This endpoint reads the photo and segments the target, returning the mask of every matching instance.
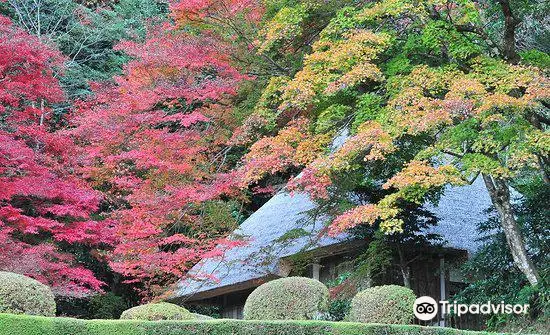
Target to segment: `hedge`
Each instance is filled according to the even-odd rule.
[[[5,314],[0,314],[0,335],[142,335],[487,335],[495,333],[468,331],[436,327],[426,327],[410,325],[389,325],[320,321],[256,321],[234,320],[182,321],[151,321],[129,320],[83,320],[67,318],[55,318],[36,316]]]

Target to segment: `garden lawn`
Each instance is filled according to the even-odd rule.
[[[197,321],[147,321],[125,320],[84,320],[68,318],[48,317],[6,314],[0,314],[0,335],[192,335],[288,335],[487,335],[496,333],[468,331],[437,327],[426,327],[410,325],[390,325],[316,321],[251,321],[223,319],[219,320]]]

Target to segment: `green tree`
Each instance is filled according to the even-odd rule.
[[[550,293],[548,289],[548,283],[550,264],[550,256],[548,252],[550,248],[550,207],[547,200],[550,196],[550,189],[544,186],[539,178],[527,183],[521,187],[523,196],[514,206],[518,224],[526,242],[527,247],[531,252],[531,256],[534,263],[541,271],[542,285],[536,288],[530,286],[522,272],[514,265],[514,261],[507,244],[507,240],[501,225],[498,215],[493,211],[489,220],[479,225],[479,232],[482,237],[483,246],[474,257],[465,264],[462,270],[467,279],[472,283],[454,298],[459,301],[469,303],[479,303],[487,301],[511,301],[518,303],[530,304],[530,316],[544,320],[550,319]],[[488,320],[491,327],[497,327],[512,318],[494,315]]]
[[[339,149],[328,153],[296,142],[285,142],[298,150],[293,157],[284,156],[284,164],[271,163],[262,167],[254,166],[259,160],[249,158],[267,154],[265,144],[271,141],[269,155],[281,149],[280,143],[286,141],[284,136],[274,135],[271,140],[261,138],[262,146],[253,145],[244,170],[255,173],[248,180],[252,183],[261,182],[264,177],[307,165],[300,179],[293,182],[294,189],[307,191],[320,202],[332,202],[329,213],[335,217],[329,231],[335,233],[363,224],[380,224],[380,229],[387,233],[403,231],[405,209],[410,203],[420,205],[427,200],[437,201],[437,197],[446,185],[462,185],[482,177],[497,212],[515,263],[533,286],[541,280],[528,252],[511,203],[510,189],[523,176],[541,175],[548,188],[549,137],[548,132],[548,78],[545,69],[522,64],[517,32],[523,19],[533,17],[533,8],[500,0],[480,7],[473,1],[445,2],[435,1],[384,0],[342,8],[319,33],[299,71],[289,76],[279,90],[278,102],[271,112],[276,113],[279,135],[294,127],[284,119],[303,118],[312,134],[316,128],[333,137],[351,124],[353,133]],[[350,203],[340,189],[356,192],[365,185],[376,185],[387,192],[383,198]],[[311,153],[308,161],[303,160],[300,151],[303,146]],[[312,137],[302,136],[303,141],[312,141]],[[543,50],[537,50],[538,55],[545,55]]]
[[[21,27],[48,43],[53,43],[66,57],[66,64],[64,72],[59,78],[70,102],[91,93],[88,85],[90,81],[102,81],[109,80],[115,75],[121,74],[122,66],[128,59],[123,52],[115,50],[114,46],[123,39],[141,39],[145,37],[145,33],[148,22],[161,21],[167,13],[166,4],[153,0],[140,1],[136,0],[121,0],[109,8],[90,9],[72,0],[45,0],[41,1],[27,0],[10,0],[0,4],[0,12],[11,17]]]

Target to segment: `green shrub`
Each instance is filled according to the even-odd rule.
[[[52,291],[49,287],[29,277],[9,272],[4,272],[0,271],[0,313],[25,314],[33,315],[54,316],[56,311],[56,305]]]
[[[523,63],[539,67],[543,69],[547,69],[550,68],[550,55],[544,52],[534,49],[532,50],[523,51],[519,53]]]
[[[260,286],[250,294],[246,301],[244,308],[244,318],[248,320],[306,320],[315,318],[327,311],[329,294],[328,289],[325,285],[318,281],[313,279],[301,277],[289,277],[271,281]]]
[[[93,296],[90,300],[89,307],[89,313],[91,318],[98,319],[118,319],[121,315],[121,313],[129,307],[124,298],[118,296],[111,292],[105,294]]]
[[[360,292],[352,299],[351,308],[350,312],[348,316],[348,320],[354,322],[394,324],[408,324],[412,322],[414,314],[413,307],[416,297],[412,290],[401,286],[393,285],[385,285],[370,288]]]
[[[186,309],[173,303],[160,302],[162,303],[152,303],[134,307],[124,311],[120,317],[120,319],[147,320],[151,321],[164,320],[192,320],[196,318]]]
[[[331,321],[340,321],[344,320],[349,311],[351,307],[351,299],[334,299],[336,300],[331,300],[329,305],[327,318],[324,320]]]
[[[128,320],[80,320],[68,318],[52,318],[35,316],[0,314],[0,335],[198,335],[309,335],[497,335],[493,333],[468,331],[437,327],[425,327],[413,325],[381,325],[341,322],[311,321],[255,321],[233,320],[185,321],[150,321]]]
[[[57,316],[89,319],[93,318],[90,313],[90,297],[83,297],[61,296],[56,296],[56,314]]]

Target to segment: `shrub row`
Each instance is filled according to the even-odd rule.
[[[325,319],[328,311],[329,293],[328,288],[322,283],[313,279],[301,277],[288,277],[271,281],[260,286],[249,295],[244,307],[244,318],[248,320],[298,320]],[[374,287],[361,292],[352,300],[350,313],[346,320],[354,322],[396,324],[408,324],[413,320],[412,307],[416,296],[410,289],[393,285],[386,286]],[[14,273],[0,272],[0,313],[25,314],[33,315],[54,316],[56,306],[52,292],[48,287],[31,278]],[[121,319],[157,321],[162,320],[182,320],[207,319],[206,316],[192,314],[187,309],[171,303],[162,302],[148,304],[134,307],[122,312]]]
[[[329,290],[323,283],[313,279],[301,277],[288,277],[271,281],[260,286],[253,291],[247,299],[244,308],[244,319],[249,320],[297,320],[326,319],[329,303]],[[411,324],[414,318],[413,307],[416,297],[411,289],[395,285],[385,285],[366,289],[358,293],[351,302],[351,309],[345,321],[371,323],[398,324]]]
[[[0,335],[142,335],[487,335],[495,333],[468,331],[436,327],[426,327],[410,325],[389,325],[318,321],[264,321],[230,320],[186,321],[149,321],[127,320],[82,320],[78,319],[6,314],[0,314]]]
[[[326,320],[328,310],[329,294],[328,288],[317,280],[301,277],[289,277],[271,281],[260,286],[253,291],[247,299],[244,308],[244,320]],[[410,324],[413,319],[413,305],[416,298],[412,290],[404,287],[393,285],[387,285],[370,288],[358,293],[351,302],[351,311],[345,320],[353,322],[395,324]],[[157,321],[158,320],[179,320],[206,319],[202,316],[197,317],[182,307],[171,303],[162,302],[147,304],[131,308],[123,312],[120,318],[125,319]]]

